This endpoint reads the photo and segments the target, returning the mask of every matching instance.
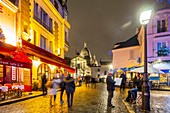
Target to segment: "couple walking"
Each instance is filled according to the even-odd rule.
[[[67,100],[68,106],[69,108],[72,107],[74,93],[75,89],[75,85],[74,80],[71,76],[70,74],[65,74],[65,76],[61,73],[60,72],[60,76],[58,79],[57,76],[54,76],[53,80],[51,82],[51,89],[49,86],[48,93],[50,96],[50,104],[51,108],[53,106],[52,103],[52,97],[54,97],[54,103],[55,105],[56,95],[57,89],[59,86],[60,83],[61,90],[60,99],[60,103],[63,104],[64,102],[62,98],[64,91],[66,88]]]

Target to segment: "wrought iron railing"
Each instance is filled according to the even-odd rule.
[[[53,34],[53,30],[52,27],[50,27],[43,21],[35,14],[34,15],[34,19],[39,23],[50,32]]]

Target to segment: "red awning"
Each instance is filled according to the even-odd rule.
[[[0,57],[0,64],[4,65],[15,66],[16,67],[29,68],[31,69],[32,65],[33,64],[29,63],[20,62],[10,59],[1,59]]]
[[[73,73],[75,72],[75,69],[70,67],[66,64],[66,60],[63,59],[45,50],[30,43],[24,40],[22,40],[22,45],[25,50],[26,53],[29,54],[39,57],[41,61],[54,65],[60,67],[64,68],[70,72]]]
[[[0,64],[5,65],[16,66],[16,67],[31,68],[32,66],[32,59],[31,61],[20,47],[20,49],[16,47],[9,44],[8,44],[1,42],[0,43],[0,54],[2,54],[6,57],[2,58],[0,58]]]

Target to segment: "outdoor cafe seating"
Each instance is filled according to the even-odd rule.
[[[21,97],[23,92],[25,91],[25,87],[27,87],[25,85],[17,84],[5,84],[3,85],[4,86],[0,85],[0,100],[4,100],[14,98]]]

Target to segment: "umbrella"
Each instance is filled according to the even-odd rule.
[[[147,67],[148,73],[160,73],[162,74],[165,73],[157,69],[152,66],[149,66]],[[133,70],[130,71],[133,72],[144,73],[144,66],[138,68],[136,68]]]

